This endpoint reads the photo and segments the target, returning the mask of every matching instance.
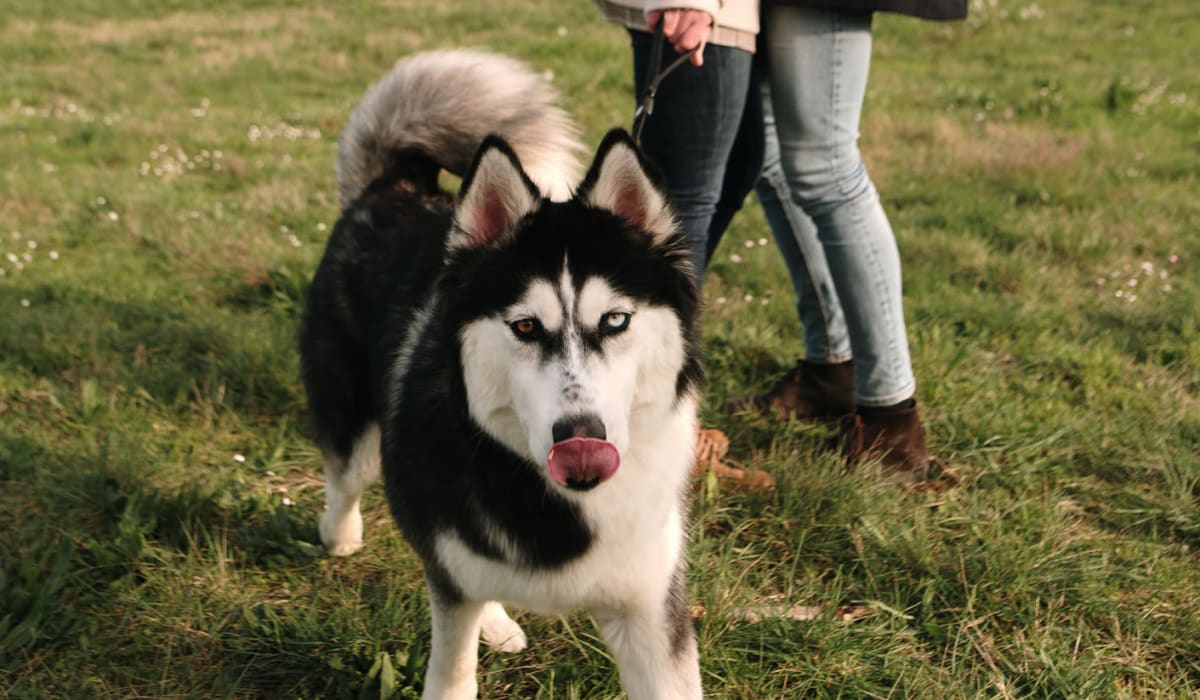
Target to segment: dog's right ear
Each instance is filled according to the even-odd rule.
[[[607,134],[600,146],[591,169],[580,186],[577,197],[587,205],[612,212],[631,226],[649,234],[658,244],[669,238],[676,232],[676,223],[665,194],[651,174],[652,170],[631,137],[623,129],[614,129]]]
[[[462,191],[455,215],[455,224],[450,233],[448,244],[449,249],[476,248],[497,242],[514,233],[520,220],[536,209],[542,196],[521,167],[515,154],[505,141],[494,134],[484,140],[462,184]]]

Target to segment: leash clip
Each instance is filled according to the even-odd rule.
[[[671,73],[694,55],[701,48],[697,46],[681,55],[665,68],[660,70],[648,84],[640,102],[634,113],[633,122],[634,139],[636,143],[641,144],[641,135],[646,119],[653,113],[655,96],[662,81]],[[656,31],[656,42],[652,50],[649,64],[647,68],[648,72],[653,71],[661,65],[663,47],[665,40],[661,23]]]

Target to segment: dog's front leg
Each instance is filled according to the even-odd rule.
[[[621,610],[592,611],[600,630],[616,661],[624,688],[630,700],[695,700],[702,697],[697,644],[681,578],[677,578],[664,604],[637,605]]]
[[[477,693],[477,680],[476,675],[479,641],[484,604],[464,600],[451,601],[449,596],[441,594],[432,585],[428,587],[432,619],[432,638],[430,659],[422,695],[422,700],[475,700]]]

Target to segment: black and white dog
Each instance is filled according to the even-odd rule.
[[[301,334],[303,370],[317,438],[325,456],[327,505],[319,530],[331,554],[348,555],[362,547],[361,493],[382,469],[393,516],[424,564],[432,611],[432,649],[423,698],[475,698],[478,639],[506,651],[523,649],[526,637],[500,606],[502,601],[543,614],[589,609],[617,662],[623,685],[633,700],[701,697],[698,656],[684,585],[685,489],[693,457],[700,372],[696,332],[698,296],[669,206],[631,139],[621,130],[608,134],[578,186],[576,131],[542,78],[514,59],[465,50],[418,55],[400,62],[356,107],[340,140],[338,168],[343,210],[310,288]],[[440,168],[465,175],[457,202],[438,187]]]

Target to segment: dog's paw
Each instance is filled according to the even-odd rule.
[[[325,549],[330,556],[339,557],[344,557],[352,555],[356,553],[364,548],[364,543],[360,541],[355,543],[347,543],[331,546],[327,544]]]
[[[524,650],[528,643],[526,635],[520,626],[509,617],[502,606],[495,602],[490,602],[485,605],[481,621],[481,638],[491,649],[508,653],[518,652]]]
[[[363,549],[363,526],[361,514],[356,508],[347,513],[338,514],[326,509],[319,523],[319,531],[322,542],[331,556],[349,556]]]

